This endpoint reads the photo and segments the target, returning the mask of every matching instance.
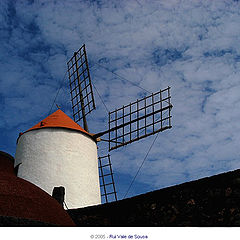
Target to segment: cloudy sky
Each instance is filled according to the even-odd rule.
[[[91,77],[95,87],[94,92],[97,109],[88,116],[90,131],[96,133],[106,129],[108,117],[107,111],[97,93],[97,90],[109,111],[140,98],[144,94],[171,86],[172,102],[172,122],[173,128],[159,134],[127,197],[215,174],[240,168],[240,161],[238,149],[240,141],[240,46],[240,2],[232,0],[195,0],[145,1],[141,0],[105,1],[90,1],[70,0],[66,1],[28,0],[0,0],[0,149],[14,155],[18,134],[31,127],[56,109],[55,105],[51,108],[56,96],[56,102],[64,112],[71,116],[71,108],[68,81],[64,76],[67,69],[66,63],[79,48],[85,43],[90,67]],[[111,156],[119,199],[123,197],[156,136],[156,135],[111,152]],[[99,155],[107,154],[107,150],[105,144],[99,144]]]

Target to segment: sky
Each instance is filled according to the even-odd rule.
[[[0,0],[0,150],[15,155],[17,137],[20,132],[24,132],[56,110],[56,102],[65,113],[72,117],[68,80],[65,76],[67,69],[67,62],[85,42],[97,109],[87,116],[90,132],[97,133],[107,129],[108,112],[137,99],[149,92],[156,92],[171,85],[172,107],[172,128],[159,134],[144,163],[142,163],[156,136],[152,136],[110,152],[118,195],[119,199],[132,196],[170,186],[240,168],[240,161],[238,149],[240,140],[240,110],[239,106],[240,100],[240,2],[232,0],[167,0],[82,1],[78,0],[59,1],[35,0]],[[108,153],[107,146],[100,142],[98,152],[101,157]],[[128,192],[130,184],[141,166],[142,166],[134,182]]]

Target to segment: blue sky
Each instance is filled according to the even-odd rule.
[[[108,109],[112,110],[143,96],[147,91],[152,92],[171,86],[173,110],[172,129],[160,133],[149,155],[127,196],[131,196],[161,188],[239,168],[240,164],[238,150],[240,139],[239,108],[240,94],[240,2],[228,0],[204,1],[173,0],[145,1],[141,0],[105,1],[52,1],[42,0],[22,1],[0,0],[0,7],[0,133],[0,149],[14,155],[18,134],[32,126],[48,115],[57,92],[62,83],[56,102],[64,112],[71,116],[71,109],[68,80],[63,78],[67,69],[66,64],[73,54],[82,44],[86,45],[92,80]],[[121,199],[142,162],[155,136],[152,136],[110,153],[115,174],[117,190]],[[88,118],[90,131],[96,133],[106,129],[108,114],[95,90],[94,92],[97,108]],[[99,144],[99,155],[107,154],[106,145]],[[131,80],[134,84],[119,78],[102,67],[105,67],[124,78]],[[52,110],[56,110],[55,105]]]

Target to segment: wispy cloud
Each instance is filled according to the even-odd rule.
[[[172,85],[173,119],[173,128],[160,134],[131,191],[130,195],[238,168],[240,167],[238,148],[240,132],[238,121],[240,117],[239,103],[240,82],[240,56],[239,41],[240,3],[236,1],[140,1],[55,1],[4,1],[0,3],[0,74],[1,137],[0,142],[2,149],[14,154],[15,148],[15,141],[19,132],[25,130],[47,115],[66,70],[66,62],[82,44],[86,44],[92,78],[93,82],[109,110],[117,108],[144,95],[148,91],[153,92]],[[122,196],[125,192],[127,183],[135,174],[153,140],[153,136],[112,153],[113,165],[117,175],[119,190]],[[107,113],[96,92],[97,110],[88,117],[91,132],[97,132],[106,128]],[[66,113],[71,114],[68,90],[67,78],[56,100]],[[142,87],[139,88],[109,72],[106,68]],[[100,154],[106,151],[99,149]],[[141,88],[146,89],[145,93]]]

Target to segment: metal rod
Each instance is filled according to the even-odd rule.
[[[130,123],[132,122],[131,119],[131,102],[129,106],[130,108]],[[130,142],[131,140],[131,131],[132,133],[131,129],[131,123],[130,126],[129,125],[130,129]]]
[[[111,165],[111,163],[107,163],[109,164],[102,165],[102,168],[106,167],[110,165]]]
[[[132,120],[130,119],[131,121],[127,123],[119,125],[120,126],[116,126],[108,130],[98,133],[92,136],[95,138],[102,136],[107,133],[110,133],[112,131],[116,131],[118,129],[124,127],[122,126],[130,125],[130,133],[131,131],[131,123],[133,123],[139,120],[144,119],[145,119],[150,116],[157,113],[162,112],[170,108],[172,108],[172,107],[171,103],[170,106],[165,107],[156,111],[153,114],[152,112],[141,117],[140,117],[137,119]],[[110,141],[110,138],[109,139]]]
[[[106,195],[110,195],[115,193],[113,192],[109,192],[111,193],[107,193]],[[100,195],[103,196],[105,195]]]
[[[112,185],[112,183],[105,183],[105,185],[100,185],[100,187]]]
[[[154,113],[154,95],[152,93],[152,104],[153,102],[152,107],[152,112]],[[154,115],[153,113],[152,121],[153,119],[153,125],[152,123],[153,127],[153,133],[154,131]]]
[[[154,124],[158,123],[162,121],[163,122],[164,121],[169,119],[170,118],[171,118],[171,116],[169,117],[168,115],[167,117],[162,119],[162,120],[160,118],[154,121],[156,122]],[[139,130],[141,130],[145,128],[146,127],[147,128],[153,125],[153,123],[150,123],[145,126],[139,128]],[[113,140],[118,140],[116,138],[112,138],[110,141],[116,142],[116,141]],[[131,132],[133,133],[137,132],[137,129],[136,129]],[[129,133],[125,134],[127,135],[131,134]],[[123,143],[121,142],[117,142],[118,143]],[[156,132],[155,130],[154,132]],[[120,137],[122,137],[121,135]]]
[[[109,150],[111,148],[111,144],[110,139],[111,135],[110,131],[108,132],[109,134],[108,133],[109,143]],[[111,126],[110,121],[111,113],[109,111],[109,130],[110,128]],[[102,136],[102,135],[101,134],[101,136]]]
[[[108,154],[109,165],[110,167],[110,171],[112,174],[111,175],[113,187],[114,192],[116,201],[117,201],[117,196],[116,192],[115,183],[113,177],[112,167],[111,164],[110,159],[110,155]]]
[[[121,142],[110,140],[102,139],[101,137],[101,141],[109,142],[116,143],[123,143]]]
[[[147,113],[146,108],[146,98],[144,99],[145,101],[144,100],[145,108],[144,106],[145,111],[145,117]],[[146,117],[145,120],[145,136],[147,133],[146,124],[147,126],[146,121]]]
[[[123,125],[124,123],[124,117],[125,119],[124,112],[124,106],[122,107],[122,111],[123,115],[122,113],[123,119]],[[124,126],[123,128],[123,132],[122,136],[123,136],[122,142],[126,142],[124,140]]]
[[[117,111],[115,111],[115,118],[117,119]],[[115,135],[117,139],[117,128],[116,128]],[[115,127],[118,127],[117,126],[117,121],[116,119],[115,123]],[[117,146],[117,143],[114,144]]]
[[[162,98],[162,91],[160,91],[160,109],[162,109],[162,100],[161,102]],[[161,129],[162,127],[162,111],[161,113]]]
[[[137,125],[137,137],[139,137],[139,102],[137,98],[137,120],[138,118]]]
[[[168,87],[168,94],[169,98],[168,101],[168,105],[170,105],[170,87]],[[170,118],[169,119],[169,126],[171,126],[171,118]],[[169,117],[170,117],[170,115],[171,113],[170,114],[171,108],[169,108]]]
[[[72,106],[73,106],[74,102],[73,104],[73,99],[72,86],[70,75],[69,64],[68,66],[68,71],[69,79],[70,85],[69,83],[70,87],[70,91],[71,97]],[[72,107],[73,113],[74,120],[75,122],[74,108],[75,107]]]
[[[168,126],[166,127],[165,127],[161,129],[157,130],[154,132],[147,134],[143,136],[141,136],[138,138],[132,140],[128,142],[126,142],[115,147],[113,147],[109,149],[110,151],[118,148],[125,145],[129,144],[133,142],[149,136],[154,134],[158,132],[164,131],[164,130],[172,128],[172,126]]]
[[[86,65],[88,73],[89,80],[91,92],[92,94],[92,99],[94,99],[93,96],[93,88],[92,87],[90,74],[89,69],[88,63],[87,56],[85,48],[85,43],[84,46],[84,52],[86,63]],[[93,103],[93,109],[96,109],[95,102],[94,100]]]
[[[112,173],[103,175],[103,177],[108,176],[112,175],[110,174]]]

